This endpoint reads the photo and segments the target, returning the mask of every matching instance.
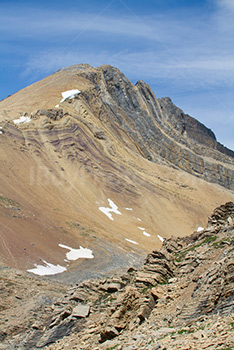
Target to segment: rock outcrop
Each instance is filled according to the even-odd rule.
[[[130,268],[127,272],[106,278],[85,281],[68,289],[64,295],[51,305],[40,311],[40,318],[35,316],[31,321],[32,327],[25,332],[23,328],[18,330],[12,338],[11,328],[2,327],[3,350],[8,348],[31,349],[45,348],[50,350],[65,349],[108,349],[112,348],[121,349],[197,349],[232,348],[234,344],[232,335],[234,320],[234,227],[230,220],[234,213],[234,203],[229,202],[216,209],[206,228],[189,236],[182,238],[171,238],[164,241],[160,251],[154,251],[147,256],[141,269]]]
[[[141,155],[151,161],[156,162],[173,165],[189,173],[202,178],[208,181],[217,183],[230,189],[234,189],[234,179],[233,166],[234,152],[226,148],[217,142],[213,132],[195,119],[186,114],[180,109],[175,106],[169,98],[164,98],[157,100],[149,85],[141,81],[137,82],[135,86],[116,68],[109,66],[102,66],[91,72],[88,68],[83,70],[79,67],[74,66],[74,73],[94,83],[95,87],[91,90],[84,91],[78,98],[80,99],[84,98],[87,103],[97,118],[104,122],[108,129],[117,132],[116,127],[118,125],[118,136],[122,142],[129,147],[129,142],[134,149]]]

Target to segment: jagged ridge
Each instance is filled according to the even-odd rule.
[[[186,114],[172,103],[170,98],[157,99],[149,85],[139,80],[135,86],[117,69],[108,65],[101,66],[96,69],[84,63],[59,70],[54,76],[55,82],[61,75],[78,79],[85,88],[81,89],[81,94],[77,95],[73,101],[67,100],[60,107],[64,116],[71,115],[85,117],[85,108],[87,117],[90,111],[101,123],[102,127],[110,132],[121,143],[153,162],[175,166],[189,173],[202,178],[210,182],[214,182],[233,190],[234,186],[234,175],[233,164],[234,152],[220,144],[212,131],[195,119]],[[43,114],[50,120],[49,113],[56,113],[56,110],[40,111],[27,110],[23,112],[36,118]],[[7,102],[14,101],[14,96],[1,102],[0,106],[7,106]],[[44,127],[53,129],[53,123],[46,124],[44,120]],[[4,111],[5,115],[10,112]]]

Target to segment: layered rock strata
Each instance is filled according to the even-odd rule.
[[[156,349],[154,347],[172,349],[188,349],[193,348],[212,349],[222,345],[219,349],[230,348],[234,345],[232,335],[234,315],[234,254],[234,227],[230,220],[234,215],[234,203],[228,203],[216,209],[206,228],[189,236],[182,238],[172,238],[165,240],[160,251],[154,251],[148,255],[142,268],[138,270],[130,268],[127,272],[107,278],[94,280],[88,280],[69,288],[64,296],[45,309],[40,318],[34,318],[32,327],[25,333],[20,333],[14,338],[10,339],[7,335],[7,329],[2,329],[5,333],[4,344],[24,349],[36,349],[45,347],[51,350],[60,349],[107,349],[112,347],[120,349]],[[222,216],[222,224],[219,217]]]

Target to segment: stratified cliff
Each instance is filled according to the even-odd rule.
[[[216,141],[215,135],[212,131],[195,119],[191,117],[175,106],[169,98],[163,98],[158,100],[149,86],[142,81],[137,82],[135,86],[116,68],[109,66],[100,66],[96,71],[91,73],[88,68],[84,71],[80,71],[80,67],[73,67],[75,73],[85,78],[92,81],[95,85],[94,89],[84,92],[83,95],[87,102],[97,117],[104,122],[106,126],[113,130],[118,126],[118,135],[123,143],[129,144],[129,139],[136,151],[149,160],[158,163],[171,164],[189,173],[200,177],[208,181],[217,183],[230,189],[234,189],[234,175],[233,170],[234,152],[226,148]]]
[[[56,73],[55,81],[62,79],[64,75],[80,81],[84,87],[74,100],[67,100],[59,105],[60,111],[43,109],[35,112],[34,102],[29,109],[25,108],[23,112],[36,118],[42,115],[48,116],[46,120],[55,121],[72,112],[83,118],[89,114],[85,106],[89,109],[100,122],[102,126],[110,132],[118,141],[137,152],[144,157],[153,162],[175,166],[191,174],[202,178],[207,181],[217,183],[229,189],[234,189],[234,152],[221,145],[217,140],[213,132],[200,122],[186,114],[172,103],[170,98],[157,99],[149,85],[139,80],[135,86],[116,68],[106,65],[95,69],[87,65],[83,64],[62,69]],[[17,98],[12,97],[3,101],[0,105],[4,110],[4,104],[9,108],[13,100],[13,106],[18,104]],[[100,139],[105,139],[105,133],[103,129],[93,131],[94,136]],[[47,95],[47,102],[53,96]],[[53,125],[47,125],[48,129],[52,129]],[[9,111],[3,110],[7,117]]]
[[[116,68],[109,66],[93,67],[83,64],[62,69],[0,102],[0,145],[1,149],[0,210],[3,242],[0,246],[1,259],[7,264],[19,268],[32,270],[34,265],[49,264],[59,265],[60,271],[68,270],[59,276],[66,281],[80,280],[88,276],[93,277],[130,264],[138,264],[142,257],[151,250],[152,246],[160,247],[162,238],[169,238],[173,221],[173,235],[181,236],[204,225],[207,216],[217,205],[234,199],[234,175],[233,152],[219,145],[212,131],[174,106],[170,99],[166,98],[158,100],[148,85],[140,80],[135,86]],[[82,247],[92,252],[93,259],[80,258],[75,261],[64,261],[67,252],[61,245],[78,250]],[[64,96],[71,90],[71,96]]]

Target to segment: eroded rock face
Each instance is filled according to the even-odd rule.
[[[135,148],[139,153],[150,161],[170,164],[208,181],[217,183],[230,189],[234,189],[233,178],[233,164],[234,152],[226,148],[217,142],[216,138],[213,132],[200,122],[186,114],[180,109],[173,104],[170,98],[157,99],[149,86],[140,80],[134,87],[130,82],[119,70],[110,66],[100,66],[95,73],[87,71],[77,73],[96,83],[96,87],[90,91],[84,91],[83,96],[97,117],[105,123],[111,130],[116,130],[117,124],[121,132],[118,135],[123,143],[129,144],[129,138]],[[206,156],[210,157],[209,161]]]
[[[78,346],[84,349],[105,349],[109,346],[116,346],[120,349],[125,349],[129,347],[156,349],[151,346],[160,339],[159,344],[165,340],[170,349],[181,349],[185,347],[185,342],[188,349],[199,344],[199,348],[217,347],[218,342],[222,341],[229,346],[233,345],[232,338],[234,299],[234,229],[228,218],[234,214],[234,203],[229,202],[216,209],[212,215],[214,224],[210,224],[202,231],[183,238],[173,238],[164,241],[162,249],[158,251],[154,251],[147,256],[141,269],[130,268],[127,272],[110,277],[94,280],[88,280],[69,288],[65,294],[53,304],[47,312],[40,311],[40,319],[35,320],[31,329],[25,334],[22,329],[18,337],[11,343],[16,346],[24,344],[25,349],[34,349],[49,346],[49,349],[67,349]],[[2,338],[3,342],[7,336],[7,330],[3,329]],[[220,214],[224,220],[220,223]],[[210,331],[215,328],[215,333]]]
[[[112,135],[116,141],[134,151],[145,158],[153,162],[172,166],[213,183],[217,183],[229,189],[234,189],[234,168],[233,164],[234,152],[221,145],[217,140],[213,132],[200,122],[185,113],[174,104],[169,97],[157,99],[149,85],[139,80],[135,86],[117,69],[108,65],[101,66],[96,69],[88,65],[82,64],[62,69],[56,73],[55,81],[52,80],[51,85],[63,80],[76,81],[77,87],[81,90],[80,94],[57,105],[57,109],[52,108],[50,95],[46,96],[46,101],[37,101],[37,105],[50,106],[50,108],[40,108],[36,111],[32,108],[36,103],[32,101],[31,106],[25,113],[33,118],[44,117],[42,128],[51,130],[55,127],[63,128],[69,126],[75,129],[81,125],[87,128],[86,137],[89,129],[92,133],[92,137],[103,141],[107,155],[117,156],[116,146],[110,140],[107,134]],[[8,98],[0,104],[0,111],[2,115],[10,115],[11,97],[7,106]],[[4,128],[4,134],[9,128]],[[43,81],[39,82],[43,87]],[[12,104],[17,105],[14,100]],[[64,122],[60,123],[62,117]],[[21,103],[18,108],[22,108]],[[35,99],[40,97],[36,95]]]

